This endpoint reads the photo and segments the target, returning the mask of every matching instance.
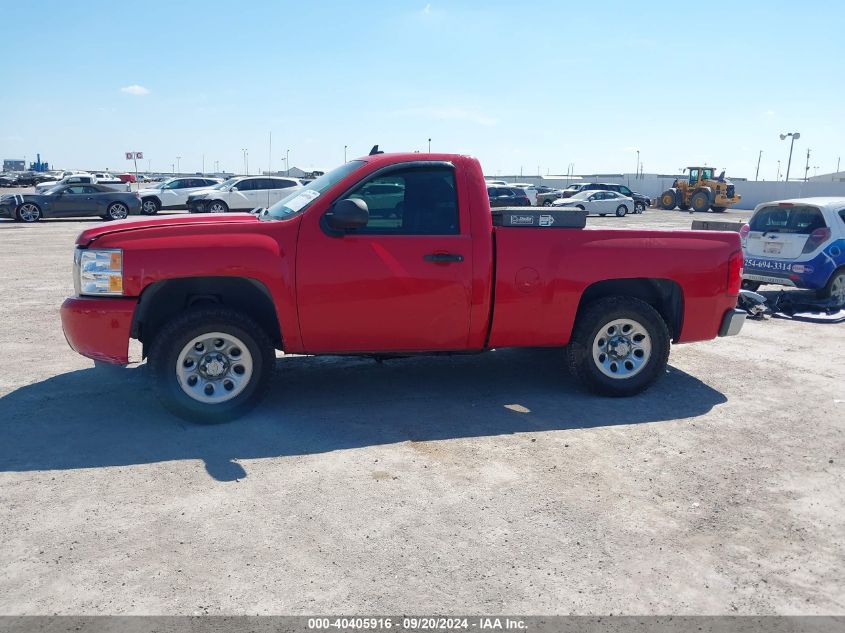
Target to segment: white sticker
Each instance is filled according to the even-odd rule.
[[[304,190],[295,197],[283,205],[293,212],[296,212],[315,199],[320,196],[320,192],[313,190]]]

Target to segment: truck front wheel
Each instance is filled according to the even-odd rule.
[[[617,397],[631,396],[642,392],[657,380],[663,373],[667,364],[670,346],[669,331],[661,315],[649,304],[631,297],[607,297],[590,304],[579,312],[570,344],[567,349],[568,365],[573,374],[590,390],[603,395]]]
[[[220,306],[208,306],[190,310],[180,315],[164,327],[155,338],[149,356],[157,394],[166,408],[180,417],[198,423],[221,423],[240,417],[256,405],[266,393],[275,360],[275,353],[269,337],[253,319],[243,313]]]

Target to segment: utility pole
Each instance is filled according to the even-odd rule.
[[[428,153],[431,153],[431,138],[428,138]]]
[[[805,172],[805,176],[804,181],[807,182],[808,180],[808,174],[810,166],[809,167],[810,149],[808,148],[806,156]]]
[[[781,169],[781,162],[779,159],[777,162],[777,170],[776,181],[780,181]]]
[[[245,175],[248,175],[249,172],[248,167],[248,151],[246,148],[242,148],[244,164],[244,167]]]
[[[791,132],[787,133],[780,134],[780,139],[784,141],[787,137],[791,137],[790,149],[789,154],[788,163],[785,182],[788,182],[790,173],[792,152],[793,152],[794,141],[800,138],[800,132]]]
[[[838,157],[837,160],[837,165],[836,172],[834,173],[838,174],[840,170],[840,158],[842,157]],[[835,176],[831,178],[834,180]]]
[[[639,174],[640,166],[640,150],[638,149],[636,150],[637,156],[637,162],[635,172],[635,179],[638,174]]]
[[[344,145],[344,164],[347,163],[347,145]]]
[[[759,176],[760,163],[762,154],[762,150],[760,150],[758,155],[758,159],[757,168],[755,176],[755,181],[757,181]]]
[[[289,176],[290,168],[289,159],[289,155],[290,149],[286,149],[286,175]]]

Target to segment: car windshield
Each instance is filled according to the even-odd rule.
[[[364,165],[365,161],[351,161],[331,171],[293,192],[273,205],[262,213],[261,217],[265,219],[285,219],[304,210],[323,193],[354,171]]]
[[[568,197],[569,200],[576,199],[584,199],[596,192],[593,191],[588,190],[584,191],[581,191],[574,194],[569,198]]]

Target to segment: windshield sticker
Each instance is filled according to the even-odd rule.
[[[293,212],[296,212],[315,199],[320,196],[320,192],[313,190],[304,190],[295,197],[283,205]]]

